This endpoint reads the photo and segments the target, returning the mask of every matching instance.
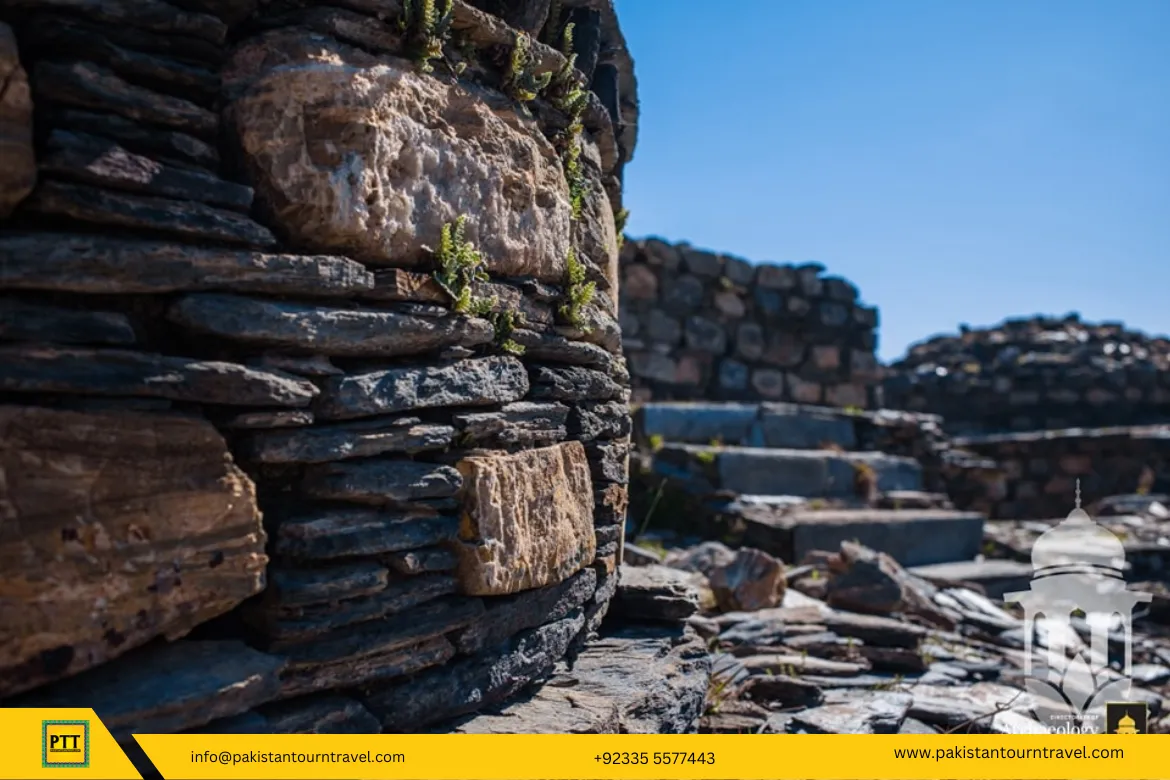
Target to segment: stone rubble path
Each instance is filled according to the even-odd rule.
[[[734,552],[715,541],[664,552],[627,544],[612,620],[649,625],[683,624],[707,642],[712,654],[709,686],[699,733],[987,733],[1000,734],[1041,733],[1031,711],[1036,701],[1025,689],[1024,621],[976,583],[947,582],[943,571],[926,578],[903,568],[887,556],[846,541],[836,551],[813,554],[805,565],[787,568],[781,585],[740,611],[723,611],[712,583],[725,580],[744,550]],[[1135,618],[1132,699],[1148,703],[1151,733],[1170,733],[1170,718],[1163,706],[1170,689],[1170,619],[1156,607],[1168,598],[1155,590],[1155,608]],[[1042,620],[1036,623],[1035,662],[1057,636],[1054,625]],[[1088,648],[1089,626],[1074,618],[1069,636],[1058,637],[1065,644]],[[989,568],[1004,562],[984,561]]]

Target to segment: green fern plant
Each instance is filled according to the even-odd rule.
[[[624,233],[630,214],[629,209],[623,208],[614,214],[614,222],[618,248],[621,249],[624,244]]]
[[[432,61],[443,58],[443,46],[450,34],[453,17],[453,0],[403,0],[403,11],[399,19],[399,29],[404,35],[407,52],[421,72],[428,73],[433,71]]]
[[[452,223],[445,224],[441,230],[440,245],[435,255],[437,267],[432,276],[452,300],[454,310],[459,313],[479,315],[483,308],[483,299],[477,300],[473,298],[473,284],[478,281],[488,281],[488,276],[483,267],[484,263],[482,256],[465,237],[466,216],[461,215]]]
[[[531,49],[531,38],[525,33],[518,31],[511,54],[508,73],[505,79],[505,90],[513,99],[526,103],[536,99],[549,85],[554,75],[551,71],[537,75],[532,70],[534,62]]]
[[[563,160],[564,173],[568,184],[572,218],[574,220],[580,219],[582,212],[587,189],[583,165],[581,161],[582,147],[580,136],[580,125],[575,123],[568,139],[568,145]]]
[[[572,121],[578,120],[583,114],[588,101],[588,93],[580,73],[576,69],[577,56],[574,50],[573,36],[575,24],[569,22],[563,30],[560,43],[560,50],[564,59],[562,66],[552,75],[548,92],[551,101],[557,109],[568,115]]]
[[[560,313],[566,322],[575,328],[587,333],[589,329],[584,320],[581,311],[592,302],[596,289],[596,284],[591,281],[586,281],[586,268],[578,259],[574,249],[570,247],[566,259],[566,268],[565,301],[560,308]]]
[[[506,309],[492,314],[490,318],[495,330],[495,338],[494,342],[499,349],[506,353],[518,356],[525,354],[525,347],[514,340],[513,335],[517,327],[523,325],[523,315]]]

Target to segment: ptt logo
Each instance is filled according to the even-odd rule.
[[[87,768],[90,763],[90,721],[76,720],[44,720],[42,724],[42,768]]]

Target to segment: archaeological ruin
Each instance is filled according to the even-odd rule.
[[[624,180],[637,143],[640,110],[635,66],[611,0],[0,0],[0,698],[0,707],[91,707],[146,774],[133,733],[1038,733],[1026,691],[1033,646],[1099,652],[1084,616],[1032,625],[1004,600],[1033,577],[1033,546],[1081,500],[1127,554],[1121,577],[1154,595],[1137,619],[1133,699],[1148,704],[1153,731],[1170,730],[1170,426],[1170,340],[1070,317],[1021,319],[925,340],[889,366],[878,362],[879,305],[826,265],[759,262],[662,238],[625,236]],[[1098,665],[1111,680],[1120,668],[1112,639]]]

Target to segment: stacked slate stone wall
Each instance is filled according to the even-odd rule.
[[[870,409],[879,368],[875,357],[878,310],[860,303],[856,287],[842,278],[824,275],[823,265],[752,265],[745,260],[653,239],[625,242],[622,252],[621,322],[636,401],[704,400],[777,401]]]
[[[886,406],[943,415],[948,431],[963,435],[1170,423],[1170,339],[1129,331],[1120,323],[1088,324],[1075,315],[1063,318],[1040,317],[1009,320],[988,329],[964,329],[957,335],[938,336],[911,347],[906,357],[888,367],[882,386]]]
[[[1070,503],[1079,480],[1086,507],[1105,497],[1127,495],[1164,495],[1170,492],[1170,426],[1136,426],[1092,429],[1072,429],[964,437],[955,440],[956,446],[994,462],[1003,475],[998,483],[988,481],[983,490],[952,496],[964,508],[978,509],[994,519],[1052,519],[1065,517],[1072,508]]]
[[[629,394],[616,307],[621,175],[636,136],[637,105],[631,64],[609,0],[453,3],[450,16],[427,28],[415,0],[272,0],[4,0],[0,19],[0,485],[0,701],[6,706],[92,706],[120,740],[133,731],[412,731],[500,701],[549,671],[595,631],[613,592],[626,502]],[[573,23],[573,67],[555,46]]]

